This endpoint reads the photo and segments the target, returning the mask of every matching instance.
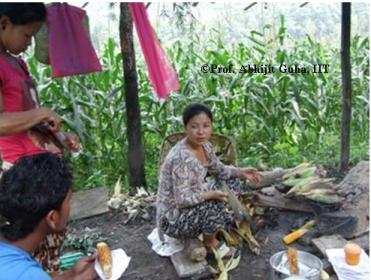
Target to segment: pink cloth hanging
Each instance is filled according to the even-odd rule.
[[[170,92],[179,90],[179,84],[177,75],[174,69],[168,60],[165,53],[160,44],[150,24],[144,3],[132,3],[128,3],[131,13],[137,32],[142,49],[148,68],[149,77],[155,91],[159,98],[166,99]]]
[[[71,6],[65,3],[56,3],[47,8],[48,18],[48,32],[49,52],[50,62],[52,70],[52,78],[102,71],[102,68],[92,44],[83,26],[82,22],[85,15],[85,11],[77,7]]]

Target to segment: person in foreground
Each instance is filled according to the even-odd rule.
[[[76,152],[80,149],[79,139],[74,133],[62,133],[60,131],[61,117],[53,111],[47,108],[41,107],[38,99],[36,85],[33,78],[30,74],[26,63],[19,55],[27,50],[31,43],[32,39],[39,30],[47,18],[47,11],[44,3],[0,3],[0,151],[4,161],[11,163],[15,162],[19,158],[25,156],[43,152],[48,149],[56,153],[60,153],[59,148],[52,145],[47,132],[55,133],[59,132],[65,137],[66,147],[70,150]],[[40,124],[42,124],[45,131],[41,132]],[[39,129],[36,129],[37,124]]]
[[[183,123],[187,135],[173,147],[168,154],[160,170],[159,187],[157,195],[157,225],[159,229],[170,237],[179,238],[194,238],[202,234],[205,246],[211,251],[215,248],[222,255],[226,256],[234,254],[233,248],[229,248],[216,238],[216,232],[220,229],[227,229],[232,223],[233,217],[225,210],[226,194],[219,190],[216,185],[204,180],[208,174],[224,180],[235,178],[248,180],[255,183],[260,181],[261,177],[260,173],[254,168],[239,168],[223,165],[217,157],[209,140],[211,136],[213,116],[209,108],[202,104],[194,103],[185,108],[183,115]]]
[[[72,173],[69,165],[66,160],[51,153],[43,153],[19,159],[9,170],[4,173],[0,181],[0,214],[6,221],[0,227],[0,280],[43,280],[52,279],[33,258],[32,254],[48,234],[61,232],[65,230],[69,217],[72,193]],[[88,257],[84,257],[71,269],[53,278],[54,279],[84,280],[99,279],[94,269],[95,255]]]
[[[14,3],[0,2],[0,9],[0,159],[0,177],[3,170],[7,170],[18,158],[48,151],[52,151],[57,154],[62,154],[62,150],[56,146],[49,137],[56,134],[65,138],[65,148],[74,152],[80,151],[80,142],[77,135],[70,133],[64,133],[60,132],[61,117],[51,109],[40,106],[37,95],[37,88],[25,62],[20,56],[31,45],[32,39],[47,19],[47,11],[44,3]],[[60,267],[59,262],[60,251],[66,234],[62,232],[57,234],[48,235],[38,249],[34,251],[33,255],[48,273],[58,272]]]

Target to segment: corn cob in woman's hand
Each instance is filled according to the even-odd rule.
[[[101,242],[97,244],[98,261],[102,269],[104,275],[106,279],[110,279],[112,276],[112,260],[111,251],[109,247],[106,243],[102,242]]]

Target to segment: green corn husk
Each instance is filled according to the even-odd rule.
[[[226,181],[221,181],[221,184],[222,190],[228,194],[228,203],[234,212],[234,214],[237,220],[242,221],[246,219],[247,221],[251,221],[251,217],[248,212],[245,206],[240,202],[238,198],[233,191],[229,188],[225,182]]]
[[[222,235],[228,246],[236,246],[242,243],[242,239],[238,234],[233,231],[231,232],[227,232],[227,231],[223,229],[219,229],[218,232],[219,233]]]
[[[239,254],[235,257],[230,258],[226,264],[224,264],[223,260],[217,250],[213,249],[212,248],[216,261],[217,261],[218,269],[220,273],[217,279],[220,280],[228,280],[228,272],[234,269],[239,265],[240,259],[240,254]]]
[[[325,178],[313,177],[310,177],[302,179],[302,181],[298,183],[290,189],[287,193],[288,195],[292,194],[296,194],[308,192],[313,189],[319,188],[320,189],[333,189],[333,185],[328,183],[333,181],[335,179],[331,178]]]
[[[335,190],[331,189],[314,189],[309,191],[301,194],[304,196],[307,196],[315,194],[330,194],[328,195],[336,194]]]
[[[295,186],[302,186],[309,183],[310,182],[316,180],[314,179],[318,179],[318,177],[312,176],[305,178],[290,178],[286,180],[283,182],[285,185],[294,187]]]
[[[238,229],[236,231],[247,243],[251,251],[257,255],[261,254],[260,253],[261,248],[259,243],[256,240],[252,234],[249,223],[245,221],[242,222],[237,224]]]
[[[306,167],[308,168],[303,168],[298,172],[286,178],[283,183],[286,185],[291,186],[295,185],[303,179],[311,177],[317,177],[315,173],[317,169],[316,167]]]
[[[331,182],[334,180],[331,178],[327,178],[329,179],[321,179],[317,181],[314,181],[310,183],[303,186],[297,194],[307,193],[308,192],[315,189],[329,189],[334,190],[334,186]]]
[[[311,163],[305,162],[293,168],[283,176],[283,178],[284,180],[290,178],[290,177],[294,177],[301,173],[304,170],[310,167],[311,167]]]
[[[306,178],[311,176],[315,176],[315,173],[317,168],[314,165],[313,167],[309,167],[304,169],[297,173],[297,175],[301,177],[302,178]]]
[[[314,189],[309,192],[301,194],[306,198],[315,201],[324,203],[329,204],[334,204],[339,203],[343,200],[334,190],[330,189]]]

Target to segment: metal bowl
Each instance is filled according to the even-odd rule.
[[[319,258],[309,253],[302,251],[297,250],[297,257],[299,266],[305,266],[311,268],[307,273],[305,271],[301,273],[302,269],[299,269],[300,277],[304,277],[304,279],[313,280],[320,280],[321,272],[323,268],[323,264]],[[271,280],[282,280],[287,278],[290,276],[294,276],[289,273],[288,269],[283,269],[279,266],[283,259],[283,258],[287,258],[287,250],[281,251],[275,254],[270,258],[271,273]]]

